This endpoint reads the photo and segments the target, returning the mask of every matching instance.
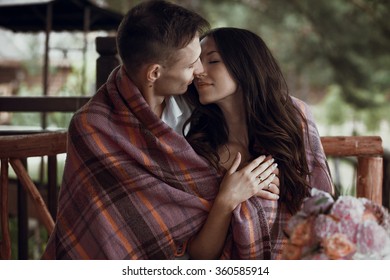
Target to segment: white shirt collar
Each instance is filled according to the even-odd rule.
[[[191,114],[191,110],[189,106],[184,99],[180,96],[170,96],[165,99],[165,107],[163,111],[161,119],[166,123],[179,134],[182,135],[182,129],[185,121],[189,118]]]

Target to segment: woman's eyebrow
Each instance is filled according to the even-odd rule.
[[[213,51],[208,51],[210,52],[206,53],[206,56],[208,56],[212,54],[213,53],[217,53],[219,52],[215,50],[211,50]]]
[[[210,51],[209,52],[205,54],[201,54],[201,58],[202,56],[203,58],[210,55],[214,53],[218,53],[218,51],[214,50]]]

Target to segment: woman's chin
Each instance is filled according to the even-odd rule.
[[[211,102],[206,99],[207,100],[200,98],[199,101],[202,105],[207,105],[211,103]]]

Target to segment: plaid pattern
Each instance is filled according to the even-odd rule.
[[[233,227],[232,236],[228,236],[228,241],[233,243],[235,246],[227,246],[223,256],[226,259],[236,258],[243,259],[280,259],[282,255],[283,246],[287,243],[287,239],[284,230],[291,215],[283,204],[276,201],[264,200],[257,197],[253,197],[240,205],[234,210],[232,223]],[[306,152],[310,173],[309,179],[310,186],[318,188],[330,193],[334,193],[333,185],[328,166],[318,131],[308,105],[302,101],[293,97],[292,100],[294,104],[304,115],[308,123],[308,134],[306,129],[304,135],[305,140]]]
[[[218,174],[205,160],[196,154],[184,138],[176,133],[153,113],[139,91],[126,76],[123,68],[119,67],[113,71],[107,82],[85,106],[75,114],[69,127],[68,150],[63,181],[59,198],[59,208],[55,228],[49,240],[43,259],[174,259],[184,253],[187,241],[198,232],[206,219],[210,208],[217,193],[222,174]],[[235,209],[230,230],[222,258],[261,258],[268,259],[273,257],[274,248],[278,250],[284,239],[280,226],[275,228],[275,224],[284,224],[286,217],[276,203],[257,198],[253,198]],[[282,241],[270,242],[273,237]]]

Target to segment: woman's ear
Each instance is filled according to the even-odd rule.
[[[153,83],[160,77],[161,73],[161,65],[159,64],[152,64],[148,66],[147,71],[147,80],[151,83]]]

